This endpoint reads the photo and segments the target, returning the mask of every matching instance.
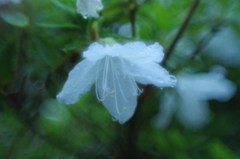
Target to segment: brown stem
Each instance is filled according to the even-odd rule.
[[[161,63],[162,66],[166,65],[167,60],[169,59],[178,41],[181,37],[186,29],[188,24],[194,13],[199,4],[200,0],[195,0],[192,5],[187,15],[187,16],[184,21],[176,36],[170,46],[166,53],[162,62]]]
[[[135,38],[136,34],[136,13],[138,9],[138,6],[136,2],[134,0],[130,5],[130,17],[131,27],[132,37]]]

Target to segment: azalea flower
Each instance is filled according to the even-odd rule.
[[[118,30],[118,34],[119,34],[126,37],[130,38],[134,37],[132,35],[131,24],[130,23],[126,23],[126,24],[121,25]]]
[[[77,12],[83,15],[84,18],[91,17],[93,17],[98,18],[99,16],[98,11],[99,11],[103,9],[103,4],[102,6],[101,0],[77,0]]]
[[[83,52],[83,56],[85,59],[76,65],[74,69],[70,72],[67,80],[61,92],[56,96],[59,102],[65,105],[77,102],[82,95],[88,91],[95,82],[95,89],[97,97],[109,111],[113,118],[121,123],[123,123],[130,119],[134,113],[137,103],[137,97],[142,90],[139,89],[136,82],[143,84],[152,84],[158,87],[173,87],[176,83],[176,78],[168,73],[167,71],[158,64],[163,58],[163,48],[157,43],[147,46],[141,42],[136,42],[128,43],[123,45],[116,43],[110,46],[104,46],[96,42],[91,44],[87,51]]]
[[[205,49],[206,53],[206,55],[210,56],[223,64],[227,66],[231,66],[238,67],[240,66],[240,39],[236,36],[236,32],[230,27],[225,27],[227,28],[222,28],[222,29],[219,33],[214,36]]]
[[[176,112],[179,120],[185,127],[192,129],[200,129],[204,127],[208,123],[210,115],[210,111],[208,107],[208,100],[214,99],[223,102],[229,100],[234,94],[236,90],[235,84],[225,78],[223,74],[218,72],[211,72],[209,73],[202,73],[190,75],[185,75],[178,78],[178,84],[176,87],[176,92],[166,92],[163,96],[162,101],[160,105],[160,113],[156,116],[154,120],[156,126],[164,128],[170,123],[172,114]]]

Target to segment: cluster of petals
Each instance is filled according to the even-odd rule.
[[[101,0],[77,0],[77,12],[81,14],[85,17],[93,17],[98,18],[99,16],[98,11],[102,10],[103,8],[103,6]]]
[[[146,85],[151,84],[161,88],[164,87],[173,87],[176,83],[176,78],[168,73],[165,69],[160,66],[159,63],[163,58],[164,55],[162,46],[157,43],[147,46],[141,42],[133,42],[122,45],[117,43],[110,46],[105,46],[96,42],[89,46],[88,50],[83,53],[84,60],[77,64],[74,69],[70,72],[67,80],[61,92],[57,96],[58,101],[64,105],[76,103],[82,95],[89,91],[92,85],[95,84],[96,97],[99,99],[108,110],[113,118],[117,120],[121,123],[123,123],[130,119],[134,113],[137,103],[137,97],[141,91],[137,84],[138,83]]]
[[[227,79],[226,79],[224,75],[218,72],[212,72],[208,73],[191,74],[178,77],[178,83],[176,87],[175,91],[170,92],[166,92],[163,96],[162,101],[160,105],[160,113],[156,117],[154,121],[157,126],[164,128],[169,124],[171,120],[171,116],[177,111],[177,116],[182,125],[188,128],[193,129],[200,129],[204,127],[208,123],[210,115],[210,111],[208,107],[208,100],[217,100],[223,102],[229,100],[234,94],[236,90],[236,85]]]

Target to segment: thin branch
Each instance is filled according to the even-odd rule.
[[[194,12],[198,6],[200,0],[195,0],[192,5],[187,16],[178,32],[175,38],[169,48],[165,55],[165,56],[161,64],[162,66],[166,65],[167,60],[168,60],[171,55],[173,50],[179,39],[180,39],[184,32],[187,27],[188,24]],[[144,88],[145,90],[138,99],[138,105],[137,105],[135,113],[133,117],[130,122],[131,128],[132,126],[131,131],[133,131],[137,118],[137,115],[139,111],[140,107],[146,100],[151,94],[152,90],[150,85],[149,87],[149,85]]]
[[[175,38],[171,44],[164,57],[163,61],[161,63],[162,66],[166,65],[167,60],[169,59],[178,41],[181,37],[186,29],[189,23],[189,22],[193,15],[195,11],[199,4],[200,0],[195,0],[192,5],[187,15],[187,16],[178,32]]]
[[[201,51],[211,40],[219,31],[219,26],[220,28],[222,24],[221,24],[214,26],[211,30],[209,34],[205,35],[207,36],[199,42],[196,48],[191,55],[189,59],[191,60],[195,58]]]
[[[131,27],[132,37],[135,38],[136,34],[136,13],[138,9],[138,6],[136,2],[134,0],[130,5],[130,17]]]

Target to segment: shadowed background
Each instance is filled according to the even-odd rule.
[[[77,13],[76,0],[36,0],[8,1],[0,1],[0,158],[13,159],[40,159],[44,158],[55,159],[96,159],[100,158],[113,159],[131,158],[144,159],[240,159],[240,110],[239,106],[240,96],[238,89],[240,85],[239,75],[240,59],[240,2],[233,0],[187,0],[183,1],[171,0],[102,0],[104,7],[98,20],[90,18],[86,19]],[[212,99],[208,101],[209,116],[198,116],[207,121],[204,127],[199,128],[187,127],[179,120],[178,111],[181,107],[179,92],[174,88],[159,89],[152,86],[143,87],[145,91],[139,98],[139,105],[133,118],[123,125],[113,121],[110,115],[101,103],[97,101],[94,88],[86,94],[75,104],[63,106],[56,100],[56,96],[62,88],[69,72],[82,58],[82,53],[92,42],[105,37],[112,37],[118,42],[123,43],[139,40],[149,44],[159,42],[164,48],[169,57],[165,62],[165,67],[179,79],[184,74],[208,73],[215,65],[224,67],[224,76],[235,84],[236,91],[228,101],[222,102]],[[173,111],[171,118],[167,126],[163,127],[156,126],[156,117],[161,111],[161,106],[172,100],[178,108]],[[191,103],[184,107],[185,108],[191,107]],[[206,87],[214,87],[210,85]]]

